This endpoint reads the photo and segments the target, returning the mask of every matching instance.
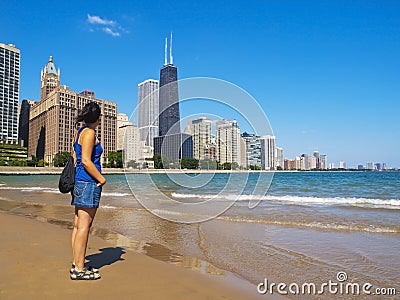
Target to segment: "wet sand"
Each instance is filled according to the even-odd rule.
[[[258,299],[262,298],[255,291],[245,290],[227,285],[223,280],[194,272],[184,268],[158,261],[147,256],[124,249],[92,235],[90,237],[87,255],[87,260],[94,266],[100,268],[102,279],[95,281],[71,281],[69,277],[69,270],[71,261],[70,244],[70,230],[32,219],[0,212],[1,227],[0,240],[0,299],[31,299],[56,298],[60,299],[88,297],[102,299],[116,296],[120,299]],[[263,296],[263,299],[271,299],[270,296]]]

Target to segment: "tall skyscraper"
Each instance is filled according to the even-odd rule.
[[[173,65],[172,50],[172,35],[171,33],[170,50],[170,63],[167,62],[167,40],[166,38],[165,51],[165,56],[164,65],[160,71],[159,105],[159,136],[154,138],[154,154],[160,154],[171,159],[176,162],[183,158],[189,158],[193,157],[193,145],[191,135],[181,133],[180,126],[180,120],[177,73],[177,67]]]
[[[275,136],[267,135],[266,136],[262,136],[260,139],[261,145],[261,161],[262,169],[267,170],[274,170],[276,166],[275,156],[276,140]]]
[[[237,163],[239,166],[241,163],[241,156],[240,149],[241,151],[240,138],[240,129],[236,120],[221,120],[216,123],[216,138],[217,146],[216,151],[217,159],[220,164],[229,163]]]
[[[96,99],[93,91],[84,91],[80,93],[72,91],[66,85],[60,85],[60,70],[56,71],[52,56],[49,61],[41,73],[41,100],[31,108],[29,124],[29,138],[28,157],[33,155],[40,159],[44,159],[47,163],[52,164],[55,155],[60,152],[70,152],[75,129],[75,119],[79,109],[89,102],[95,102],[101,107],[101,124],[97,127],[96,132],[104,150],[102,157],[102,162],[105,162],[109,151],[115,151],[117,138],[116,133],[117,125],[116,121],[117,117],[117,104],[106,100]]]
[[[192,136],[193,144],[193,157],[200,160],[205,158],[206,148],[211,142],[211,127],[212,121],[205,118],[205,117],[201,117],[192,121],[191,122],[190,131]]]
[[[145,141],[148,146],[154,147],[154,137],[157,137],[159,134],[159,122],[158,118],[159,112],[159,94],[158,90],[159,86],[159,81],[152,79],[148,79],[138,85],[138,125],[140,133],[140,140]]]
[[[20,50],[12,44],[8,44],[8,45],[0,43],[0,140],[7,142],[17,143],[18,137],[18,119],[20,80]]]
[[[160,80],[159,103],[159,136],[169,135],[176,134],[180,133],[180,117],[179,104],[178,93],[177,72],[177,67],[171,64],[167,64],[162,67],[160,71]]]

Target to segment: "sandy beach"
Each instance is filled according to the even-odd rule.
[[[49,298],[68,299],[72,297],[104,299],[117,296],[121,299],[260,299],[256,292],[246,291],[236,287],[229,286],[219,280],[179,267],[161,262],[144,255],[132,252],[111,244],[95,236],[90,236],[87,259],[92,265],[100,268],[102,279],[90,282],[70,280],[68,271],[70,266],[70,230],[64,229],[54,225],[19,216],[11,215],[1,212],[0,217],[1,230],[0,239],[0,264],[2,271],[0,275],[0,299],[44,299]]]
[[[102,299],[118,296],[118,299],[257,299],[257,294],[242,290],[236,287],[228,286],[218,278],[213,278],[179,267],[161,262],[144,255],[132,252],[111,244],[95,236],[90,236],[87,259],[93,266],[99,267],[102,275],[100,280],[89,282],[82,281],[78,282],[70,280],[68,271],[70,266],[70,230],[64,229],[57,226],[31,219],[0,212],[0,219],[2,224],[0,238],[0,263],[2,271],[0,275],[0,299],[36,299],[50,298],[65,299],[73,297],[85,298],[86,297]]]

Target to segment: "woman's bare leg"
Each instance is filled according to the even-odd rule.
[[[75,265],[77,270],[81,271],[84,267],[85,258],[88,239],[89,231],[97,210],[96,208],[77,208],[77,220],[75,236],[73,243],[73,252]]]
[[[72,251],[72,255],[73,261],[75,256],[74,252],[74,248],[75,238],[77,230],[78,224],[78,209],[79,208],[75,207],[74,219],[73,224],[73,228],[71,241]],[[75,261],[72,262],[75,263]]]

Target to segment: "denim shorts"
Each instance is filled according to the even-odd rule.
[[[72,199],[71,204],[77,207],[90,208],[98,208],[102,191],[102,187],[97,187],[97,183],[91,182],[76,181],[74,187],[72,194]]]

